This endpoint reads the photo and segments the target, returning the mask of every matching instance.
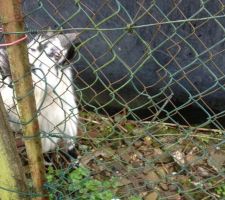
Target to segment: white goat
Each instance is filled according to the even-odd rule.
[[[63,68],[63,64],[67,59],[72,44],[76,38],[77,34],[73,33],[63,35],[61,34],[55,35],[49,34],[43,35],[37,35],[28,45],[29,61],[32,68],[32,77],[34,84],[34,92],[36,100],[36,106],[38,110],[38,118],[40,129],[42,136],[41,140],[42,144],[43,153],[47,152],[56,148],[57,144],[63,139],[67,145],[67,149],[69,150],[74,147],[74,142],[73,138],[77,135],[78,111],[76,100],[73,90],[72,83],[72,74],[70,68]],[[16,108],[14,95],[12,87],[10,87],[12,81],[11,80],[7,55],[5,49],[0,49],[0,65],[1,73],[0,78],[3,84],[1,85],[0,89],[9,117],[10,125],[14,131],[19,131],[21,128]]]

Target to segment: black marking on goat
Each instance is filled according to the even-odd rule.
[[[45,50],[44,49],[47,47],[47,43],[41,44],[40,42],[39,45],[37,48],[37,50],[41,52]]]

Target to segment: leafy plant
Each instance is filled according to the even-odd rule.
[[[137,196],[133,196],[128,199],[130,200],[141,200],[143,199]]]
[[[225,183],[221,184],[223,185],[218,186],[215,190],[218,195],[222,198],[225,198]]]
[[[55,170],[51,167],[49,167],[47,175],[47,182],[46,186],[49,192],[49,197],[51,200],[56,199],[71,199],[88,200],[86,199],[93,200],[110,200],[115,199],[115,191],[118,186],[116,179],[112,178],[109,180],[104,181],[100,181],[91,177],[91,173],[88,169],[84,167],[80,167],[74,170],[68,174],[63,170]]]

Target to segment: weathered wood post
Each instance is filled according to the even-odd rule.
[[[10,65],[10,69],[14,83],[14,87],[18,105],[18,108],[23,129],[23,133],[25,137],[25,144],[29,162],[33,183],[34,188],[36,193],[41,194],[45,194],[43,187],[45,180],[45,168],[43,162],[43,156],[41,148],[41,142],[39,136],[39,128],[38,121],[36,116],[36,105],[33,91],[33,87],[29,63],[28,60],[27,47],[26,42],[20,42],[17,44],[11,45],[7,47],[7,51]],[[2,26],[4,33],[4,38],[6,43],[12,43],[25,36],[24,34],[8,34],[6,33],[24,32],[24,26],[21,5],[22,1],[18,0],[0,1],[0,13]],[[47,199],[47,197],[41,196],[34,199]]]
[[[0,170],[0,199],[9,200],[21,200],[30,199],[26,195],[28,192],[25,175],[20,159],[17,152],[16,147],[15,139],[11,130],[10,129],[8,121],[2,98],[0,93],[0,161],[1,165]]]

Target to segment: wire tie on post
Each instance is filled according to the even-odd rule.
[[[23,36],[25,37],[20,38],[15,41],[8,43],[6,43],[0,44],[0,47],[5,47],[15,45],[27,39],[27,35]],[[0,32],[3,32],[3,28],[0,28]]]

